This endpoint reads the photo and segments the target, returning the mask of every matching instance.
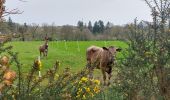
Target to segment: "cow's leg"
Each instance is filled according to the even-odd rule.
[[[43,55],[45,58],[45,52],[44,50]]]
[[[104,85],[106,85],[106,74],[104,69],[100,69],[102,70],[103,78]]]
[[[110,85],[110,80],[112,76],[112,67],[110,65],[107,70],[108,76],[109,82],[108,80],[108,85]]]
[[[46,58],[47,54],[46,51],[44,51],[44,55]]]
[[[91,68],[91,65],[89,61],[87,61],[86,68],[89,69]]]
[[[47,50],[46,53],[46,57],[48,53],[48,52]]]
[[[110,73],[108,74],[109,82],[108,80],[108,85],[110,85],[110,80],[112,76],[112,74]]]
[[[88,69],[88,76],[91,80],[93,77],[93,69],[94,71],[93,67],[92,67],[90,62],[89,59],[87,60],[86,69]]]
[[[40,53],[40,58],[42,54],[41,55],[41,50]]]
[[[111,71],[109,74],[108,72],[108,76],[109,82],[108,80],[108,85],[110,85],[110,80],[112,76],[112,75]]]
[[[93,70],[95,70],[91,67],[87,69],[89,69],[89,78],[92,79],[93,79]]]
[[[47,57],[48,54],[48,50],[47,48],[46,55]]]

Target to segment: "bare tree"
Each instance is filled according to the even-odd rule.
[[[39,25],[33,24],[32,27],[31,31],[32,35],[32,39],[36,38],[35,37],[36,30],[38,29]]]
[[[23,12],[20,12],[17,8],[15,9],[11,9],[13,10],[6,9],[4,5],[6,0],[0,0],[0,21],[2,21],[2,18],[11,14],[21,14]]]

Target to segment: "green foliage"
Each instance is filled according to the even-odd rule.
[[[107,96],[102,99],[111,100],[110,98],[114,95],[116,95],[115,98],[120,99],[126,99],[130,100],[145,99],[147,100],[152,99],[164,100],[169,100],[169,85],[168,85],[170,81],[169,74],[170,67],[169,62],[170,57],[169,52],[169,41],[168,33],[165,33],[161,32],[161,28],[157,30],[157,35],[159,35],[160,36],[156,38],[156,42],[154,35],[155,37],[154,29],[146,30],[138,26],[137,22],[135,19],[135,23],[131,25],[129,25],[129,37],[130,41],[128,43],[128,48],[124,51],[122,52],[123,56],[123,59],[118,60],[117,64],[118,72],[112,83],[111,87],[108,92],[103,93]],[[160,41],[158,40],[164,37],[164,40]],[[110,95],[110,93],[114,93],[115,94]],[[101,93],[99,96],[102,95]],[[168,39],[168,41],[165,40]]]

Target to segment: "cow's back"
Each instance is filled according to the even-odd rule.
[[[87,47],[86,55],[87,59],[87,63],[91,64],[91,65],[95,64],[97,67],[99,65],[101,58],[101,57],[103,50],[102,48],[96,46],[92,46],[88,48]]]

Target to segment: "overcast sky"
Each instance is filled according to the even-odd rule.
[[[102,20],[106,23],[108,21],[109,21],[116,25],[121,25],[129,23],[133,21],[136,16],[139,20],[145,20],[149,21],[151,20],[149,7],[145,4],[144,0],[26,0],[29,2],[21,2],[18,0],[6,0],[6,9],[10,9],[17,8],[21,11],[24,11],[23,14],[17,15],[10,15],[13,21],[21,23],[25,22],[31,24],[31,23],[35,23],[39,24],[46,23],[50,24],[54,22],[56,26],[57,25],[65,25],[67,24],[72,25],[76,25],[78,20],[83,20],[83,21],[88,23],[89,20],[91,20],[93,24],[95,20]]]

